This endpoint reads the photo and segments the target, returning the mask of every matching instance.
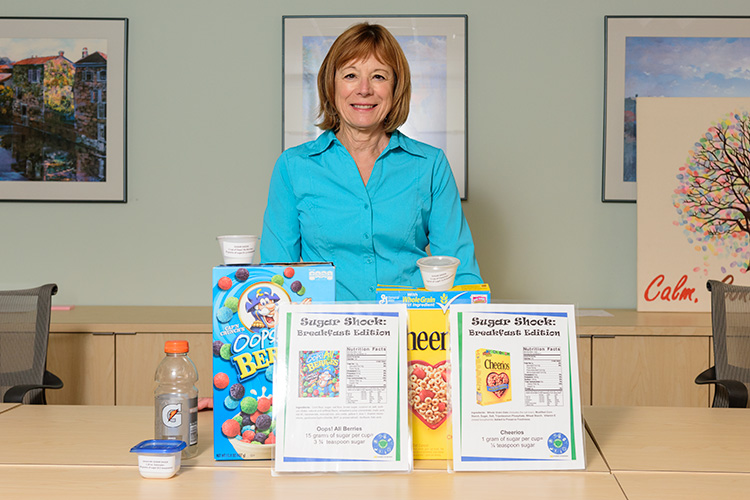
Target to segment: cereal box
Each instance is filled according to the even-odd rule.
[[[273,416],[273,368],[276,358],[275,326],[277,305],[281,303],[335,302],[335,269],[331,263],[286,263],[239,266],[226,265],[213,267],[213,339],[214,459],[220,460],[272,459],[275,440]],[[327,397],[338,384],[333,382],[324,384]],[[320,351],[321,361],[329,360],[325,351]],[[328,375],[320,375],[316,383],[320,385]],[[327,383],[334,379],[334,374],[330,373]],[[318,373],[325,371],[322,362]]]
[[[409,319],[407,342],[408,355],[409,399],[415,459],[427,459],[444,460],[452,457],[451,430],[452,426],[450,417],[452,409],[448,386],[450,378],[449,347],[449,312],[451,304],[490,303],[490,289],[487,284],[454,286],[450,291],[434,292],[413,288],[378,286],[376,299],[381,303],[404,303],[408,305]]]
[[[486,349],[478,349],[476,352],[476,399],[477,403],[484,406],[499,403],[511,401],[510,356],[508,352]]]
[[[299,397],[309,397],[313,398],[326,397],[339,397],[339,368],[340,352],[337,350],[326,350],[324,351],[301,351],[299,357]]]

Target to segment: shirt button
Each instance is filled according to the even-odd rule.
[[[370,257],[369,257],[365,259],[365,263],[367,264],[371,264],[373,261],[374,260]]]
[[[364,204],[364,209],[367,209],[365,210],[369,209],[369,204]]]
[[[374,286],[370,286],[369,289],[370,293],[371,292],[375,291],[375,287]]]
[[[369,239],[369,235],[370,237],[369,233],[364,233],[363,236],[364,239]]]

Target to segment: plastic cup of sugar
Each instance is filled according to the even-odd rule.
[[[257,244],[259,238],[254,235],[224,235],[217,237],[222,253],[224,264],[231,265],[247,265],[252,263]]]
[[[417,264],[420,270],[423,280],[425,288],[429,291],[445,291],[450,289],[453,285],[458,265],[460,264],[460,260],[454,257],[446,256],[429,256],[418,259]]]

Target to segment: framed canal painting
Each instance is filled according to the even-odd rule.
[[[0,17],[0,201],[91,202],[127,202],[126,166],[126,77],[128,20],[123,18],[40,18]]]
[[[412,83],[412,93],[408,120],[399,129],[409,137],[442,149],[449,161],[461,198],[467,199],[467,39],[468,19],[466,15],[386,15],[375,17],[339,16],[283,16],[283,126],[282,145],[284,149],[316,139],[323,131],[316,126],[319,102],[317,90],[317,76],[321,63],[335,38],[355,23],[366,22],[382,25],[393,34],[401,46],[409,63]]]

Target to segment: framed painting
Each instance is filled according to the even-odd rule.
[[[638,127],[638,100],[642,98],[736,98],[750,97],[750,63],[747,58],[750,48],[750,17],[651,17],[605,16],[605,85],[602,202],[635,202],[637,197],[637,147],[641,137]]]
[[[128,20],[123,18],[42,18],[0,17],[0,201],[91,202],[126,202],[126,81]]]
[[[283,126],[282,147],[285,149],[317,138],[323,131],[316,126],[319,103],[316,78],[320,65],[335,38],[353,24],[366,21],[384,26],[396,37],[408,60],[412,79],[412,94],[408,121],[399,128],[407,136],[442,149],[448,158],[462,199],[467,198],[467,15],[424,16],[389,16],[367,17],[345,16],[283,16]]]

